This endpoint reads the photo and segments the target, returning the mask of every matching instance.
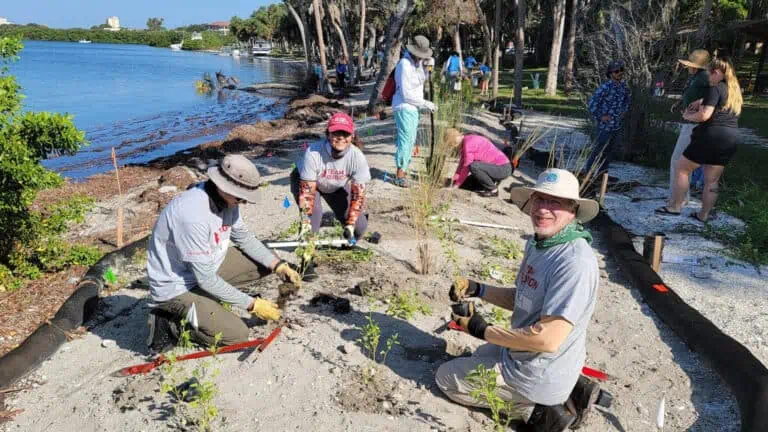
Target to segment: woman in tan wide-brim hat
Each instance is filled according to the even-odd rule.
[[[689,54],[688,59],[681,59],[677,61],[687,68],[690,77],[679,102],[672,106],[672,112],[679,112],[687,110],[692,103],[704,98],[710,88],[708,67],[710,62],[710,55],[708,51],[703,49],[698,49],[693,51]],[[671,205],[671,195],[674,188],[676,176],[676,167],[683,153],[691,142],[691,134],[696,124],[689,122],[682,122],[679,134],[670,162],[670,202],[667,203]],[[688,194],[683,200],[688,202]]]

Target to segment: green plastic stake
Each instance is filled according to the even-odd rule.
[[[103,278],[110,284],[116,284],[117,280],[117,277],[115,273],[111,267],[107,269],[108,270],[104,273]]]

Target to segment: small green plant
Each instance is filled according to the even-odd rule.
[[[116,285],[118,281],[117,275],[113,268],[109,266],[103,275],[103,279],[110,285]]]
[[[325,263],[335,264],[347,262],[352,262],[357,263],[364,262],[368,262],[373,258],[374,254],[372,250],[360,248],[354,248],[350,249],[325,249],[317,251],[316,256],[318,262]]]
[[[380,355],[382,355],[382,364],[386,364],[386,360],[389,353],[394,347],[396,345],[400,345],[398,339],[398,335],[399,334],[395,333],[388,338],[385,345],[385,349],[380,352]]]
[[[367,317],[367,323],[361,329],[361,335],[358,340],[371,358],[375,362],[381,334],[380,326],[375,322],[370,313]]]
[[[514,240],[509,240],[501,238],[497,236],[494,236],[489,239],[488,247],[484,250],[488,255],[512,260],[517,260],[523,258],[523,250],[519,244],[519,243]]]
[[[494,429],[499,432],[506,431],[512,418],[514,417],[509,414],[514,412],[515,408],[514,404],[503,400],[498,394],[498,387],[497,380],[498,374],[495,370],[486,368],[486,366],[481,364],[468,374],[466,380],[475,387],[470,393],[470,396],[479,403],[486,404],[491,411],[491,416],[494,423]],[[502,413],[507,415],[502,419]]]
[[[212,344],[207,348],[213,355],[211,359],[201,362],[194,368],[189,376],[177,361],[179,355],[190,350],[193,346],[191,340],[191,332],[187,326],[187,322],[183,320],[181,324],[181,330],[177,347],[165,356],[169,361],[160,369],[163,375],[161,389],[164,394],[171,394],[174,412],[188,424],[196,425],[197,431],[206,432],[213,430],[212,425],[219,413],[219,409],[214,403],[214,399],[218,391],[214,380],[220,372],[216,367],[218,360],[217,355],[222,337],[221,333],[217,333]],[[183,384],[191,382],[188,386]]]
[[[509,327],[510,323],[509,318],[511,314],[509,312],[502,308],[494,306],[488,319],[491,324],[503,327]]]
[[[404,291],[396,293],[389,300],[389,304],[386,313],[389,315],[406,320],[410,320],[416,313],[420,313],[424,315],[430,315],[432,311],[430,306],[419,297],[418,292],[415,290],[409,293]]]
[[[290,238],[293,238],[297,236],[299,232],[301,223],[297,220],[292,223],[289,227],[282,231],[278,234],[278,238],[282,240]]]
[[[479,276],[487,280],[492,279],[500,282],[505,285],[510,285],[514,284],[517,275],[516,272],[505,269],[503,266],[497,264],[485,263],[481,269]]]

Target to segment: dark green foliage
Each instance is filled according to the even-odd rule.
[[[41,160],[63,154],[73,154],[86,143],[84,132],[76,129],[70,116],[53,113],[22,112],[21,98],[15,78],[8,73],[7,63],[15,60],[23,47],[17,39],[2,37],[0,41],[0,54],[2,61],[0,72],[0,230],[3,234],[0,238],[0,291],[18,287],[19,282],[13,279],[17,276],[28,278],[37,277],[42,270],[58,270],[70,264],[92,264],[101,253],[93,248],[66,244],[60,237],[72,221],[81,221],[93,201],[84,197],[76,197],[40,210],[29,209],[40,190],[59,185],[62,180],[59,175],[46,169],[40,164]]]

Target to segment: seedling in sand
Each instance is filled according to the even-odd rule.
[[[420,313],[424,315],[431,315],[431,307],[427,304],[418,296],[418,292],[415,290],[410,293],[406,292],[400,292],[393,295],[389,300],[389,305],[386,312],[389,315],[406,320],[410,320],[416,313]]]
[[[482,268],[479,276],[487,280],[490,279],[498,281],[505,285],[512,285],[514,282],[517,275],[516,272],[505,269],[502,265],[486,263]]]
[[[374,362],[376,362],[376,355],[381,334],[380,326],[373,320],[370,314],[366,317],[368,322],[361,329],[361,336],[358,340]]]
[[[514,240],[509,240],[501,238],[497,236],[494,236],[489,239],[488,247],[484,251],[491,256],[503,258],[511,260],[517,260],[523,258],[523,251],[520,245]]]
[[[513,416],[509,415],[515,411],[515,404],[505,401],[498,395],[498,387],[497,382],[498,372],[492,369],[488,369],[481,364],[468,374],[466,380],[475,387],[470,393],[470,396],[479,403],[487,405],[491,412],[491,416],[494,423],[494,429],[499,432],[506,431]],[[506,414],[502,419],[502,413]]]
[[[491,324],[503,327],[509,327],[510,323],[509,316],[510,318],[510,313],[502,308],[494,306],[488,319]]]

